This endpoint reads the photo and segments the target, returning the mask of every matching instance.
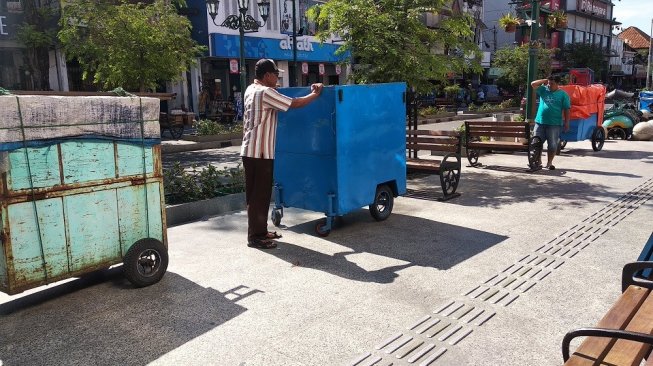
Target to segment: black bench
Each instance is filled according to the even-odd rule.
[[[649,270],[653,268],[653,262],[634,262],[624,266],[622,276],[622,294],[607,313],[598,323],[595,328],[580,328],[566,334],[563,340],[562,349],[563,357],[566,366],[587,365],[639,365],[650,352],[653,344],[653,281],[634,276],[643,270]],[[569,354],[569,344],[575,337],[586,337],[572,355]],[[646,366],[653,366],[653,357],[649,357]]]
[[[407,152],[407,161],[406,163],[408,172],[422,172],[432,174],[438,174],[440,178],[440,184],[444,195],[439,200],[444,201],[461,195],[456,192],[460,179],[461,165],[461,136],[458,132],[454,131],[412,130],[407,130],[406,144]],[[445,153],[441,160],[420,158],[417,153],[421,150],[442,152]]]
[[[529,123],[519,122],[498,122],[490,121],[486,122],[476,121],[465,121],[465,130],[467,157],[471,166],[475,167],[479,165],[478,160],[481,150],[504,151],[522,151],[528,153],[528,165],[532,172],[541,168],[540,160],[542,149],[542,142],[540,138],[535,136],[531,137],[530,128]],[[511,141],[492,141],[492,138],[507,138],[511,138]]]

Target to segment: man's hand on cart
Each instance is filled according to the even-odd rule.
[[[320,95],[321,92],[323,88],[323,84],[321,83],[316,83],[311,85],[311,93],[316,93],[314,94]]]

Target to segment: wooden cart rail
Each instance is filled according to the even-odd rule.
[[[461,195],[456,190],[460,180],[461,162],[461,136],[458,132],[454,131],[412,130],[407,130],[406,145],[408,155],[406,165],[409,172],[413,171],[424,172],[431,174],[438,174],[440,178],[440,184],[444,195],[439,200],[447,200]],[[419,158],[417,152],[421,150],[442,152],[446,153],[441,160]]]
[[[639,365],[649,353],[653,344],[653,282],[633,277],[637,273],[643,269],[653,268],[653,262],[635,262],[624,265],[622,277],[622,294],[608,312],[599,322],[595,328],[582,328],[570,332],[564,337],[562,346],[563,358],[566,366],[587,365]],[[569,344],[575,337],[586,337],[573,354],[569,356]],[[653,357],[649,357],[646,366],[653,366]]]
[[[531,137],[530,125],[522,122],[469,121],[465,121],[465,130],[467,157],[471,166],[475,167],[479,165],[478,160],[481,150],[506,151],[523,151],[528,153],[528,165],[532,171],[541,169],[540,159],[542,150],[542,141],[536,136]],[[515,140],[501,141],[496,138],[510,138]]]

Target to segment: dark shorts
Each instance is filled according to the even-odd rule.
[[[563,126],[557,125],[549,125],[536,123],[534,127],[534,135],[540,138],[542,142],[547,141],[547,152],[556,152],[558,146],[560,133]]]

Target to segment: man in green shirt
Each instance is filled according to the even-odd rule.
[[[564,132],[569,131],[570,107],[571,109],[570,99],[567,93],[558,87],[562,79],[558,76],[551,76],[546,79],[536,80],[530,83],[539,98],[539,105],[535,121],[534,135],[540,137],[542,143],[547,140],[547,163],[546,168],[554,171],[555,167],[552,163],[557,151],[561,129],[564,125]]]

